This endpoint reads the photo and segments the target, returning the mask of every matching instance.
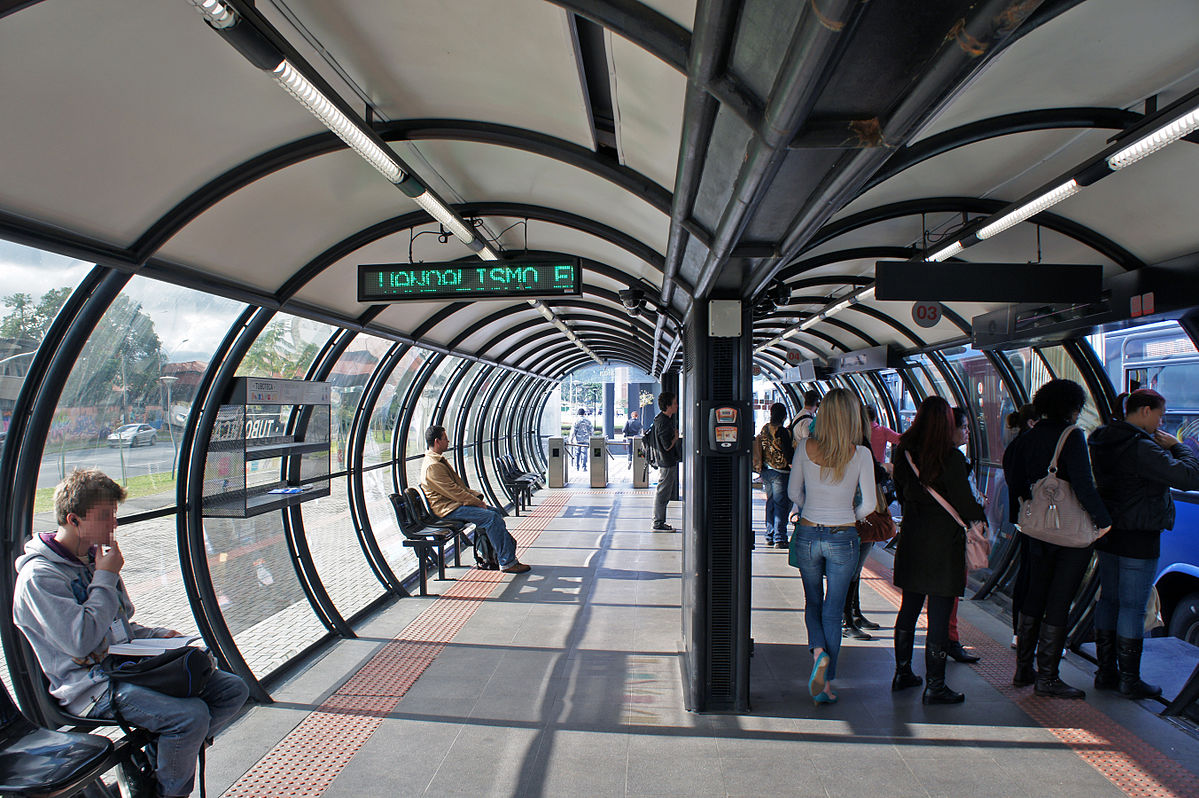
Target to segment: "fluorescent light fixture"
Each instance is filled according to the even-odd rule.
[[[273,71],[274,79],[323,124],[393,184],[400,182],[406,175],[393,158],[367,136],[363,130],[342,112],[309,81],[285,59]]]
[[[875,286],[871,286],[855,297],[855,301],[860,303],[874,298],[875,294]]]
[[[499,256],[488,246],[485,245],[478,253],[478,255],[481,259],[489,261],[495,261],[499,260]]]
[[[964,247],[959,240],[932,255],[928,256],[925,260],[931,262],[940,262],[957,254],[963,251]]]
[[[977,231],[976,235],[980,240],[989,238],[1047,209],[1079,192],[1081,188],[1076,180],[1072,179],[1067,182],[1016,209]]]
[[[228,29],[238,22],[238,18],[235,12],[217,0],[191,0],[193,5],[206,19],[213,28],[220,29]]]
[[[1119,170],[1156,152],[1199,128],[1199,108],[1195,108],[1138,140],[1131,145],[1106,158],[1107,165],[1113,170]]]
[[[827,311],[827,315],[832,315],[840,312],[850,307],[853,303],[852,299],[847,298],[830,307]]]
[[[820,321],[822,317],[819,315],[813,315],[813,316],[801,323],[798,328],[799,330],[804,331],[813,326]]]
[[[468,244],[474,240],[474,234],[443,204],[428,190],[413,198],[415,202],[463,242]]]

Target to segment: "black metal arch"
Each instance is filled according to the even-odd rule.
[[[474,141],[520,149],[580,168],[606,180],[645,200],[664,213],[670,213],[670,192],[650,179],[601,155],[570,142],[533,131],[492,123],[443,120],[409,120],[376,127],[385,140],[394,141],[424,138],[420,131],[426,129],[430,138]],[[239,190],[275,172],[313,158],[346,149],[346,145],[333,133],[319,133],[278,147],[235,166],[197,189],[153,223],[130,247],[133,260],[140,264],[147,260],[184,227],[210,208]],[[421,211],[420,215],[429,220],[428,215]]]
[[[490,352],[492,347],[509,340],[520,331],[538,329],[540,334],[561,335],[558,331],[547,322],[538,317],[520,322],[500,331],[479,348],[480,353]],[[632,321],[623,313],[599,304],[576,299],[568,303],[561,303],[564,307],[586,310],[605,315],[624,321]],[[512,314],[511,308],[498,312],[476,322],[457,336],[451,346],[467,338],[487,326]],[[527,337],[507,348],[496,358],[502,361],[512,353],[540,336],[536,335]],[[652,338],[652,328],[643,322],[637,322],[637,331],[642,335]],[[559,313],[558,317],[565,321],[573,319],[596,321],[595,317],[571,315]]]
[[[873,224],[922,213],[974,213],[982,215],[991,215],[1009,206],[1010,202],[996,199],[948,196],[907,200],[883,205],[854,214],[828,224],[819,230],[804,249],[809,251],[839,236]],[[1061,216],[1044,211],[1025,222],[1036,224],[1075,240],[1099,253],[1126,270],[1142,268],[1145,263],[1115,242],[1085,226]]]
[[[877,173],[861,188],[863,193],[908,169],[931,158],[971,144],[994,138],[1026,132],[1081,128],[1122,130],[1134,124],[1142,118],[1142,114],[1117,108],[1089,107],[1070,107],[1064,108],[1040,109],[1001,115],[958,126],[896,150]]]
[[[628,339],[610,333],[599,327],[588,331],[589,338],[588,347],[598,355],[607,352],[618,353],[621,358],[639,365],[643,362],[650,362],[650,356],[631,345]],[[552,345],[541,350],[534,356],[529,365],[539,369],[551,370],[550,364],[554,362],[555,354],[561,351],[569,353],[573,350],[587,360],[587,356],[572,343],[563,339],[563,343],[570,348],[565,348],[559,345]]]
[[[852,305],[848,310],[856,310],[884,323],[907,338],[918,348],[924,348],[929,345],[908,328],[889,315],[876,308],[862,304]]]
[[[829,251],[795,262],[781,270],[776,278],[784,281],[808,271],[842,261],[883,258],[910,259],[920,251],[914,246],[894,246],[878,245]],[[794,290],[804,287],[832,284],[838,282],[826,277],[813,280],[798,280],[787,284]],[[869,277],[854,275],[866,284],[872,281]]]

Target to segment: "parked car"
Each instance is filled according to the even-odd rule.
[[[153,446],[156,442],[156,429],[148,424],[128,424],[117,428],[114,432],[107,437],[108,447],[117,448],[124,446],[133,447],[145,445]]]

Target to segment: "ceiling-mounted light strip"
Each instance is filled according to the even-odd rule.
[[[1150,155],[1193,132],[1199,128],[1199,108],[1195,108],[1138,140],[1131,145],[1106,158],[1107,165],[1114,171],[1121,169]]]
[[[238,18],[235,12],[217,0],[192,0],[193,5],[206,19],[211,26],[219,30],[229,28],[238,22]]]
[[[392,183],[398,183],[405,177],[405,173],[387,153],[366,135],[361,128],[342,112],[294,67],[285,59],[272,71],[276,82],[292,95],[329,129]]]
[[[426,190],[412,199],[425,210],[444,227],[465,243],[470,244],[474,239],[474,235],[456,216],[430,192]]]
[[[489,261],[495,261],[499,260],[499,256],[488,246],[484,245],[482,249],[478,253],[478,255],[481,259]]]
[[[958,241],[955,242],[932,255],[929,256],[924,260],[932,262],[941,262],[963,251],[965,247]]]
[[[1072,179],[1065,183],[1007,214],[977,231],[976,235],[978,239],[985,240],[1055,205],[1079,192],[1081,187],[1076,180]]]

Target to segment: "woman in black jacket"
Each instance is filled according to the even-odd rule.
[[[1089,443],[1099,492],[1113,515],[1113,531],[1097,542],[1100,591],[1095,611],[1096,647],[1099,668],[1093,681],[1097,689],[1119,689],[1123,695],[1135,699],[1157,696],[1162,690],[1139,679],[1147,599],[1157,571],[1161,530],[1172,528],[1176,516],[1170,489],[1199,490],[1199,461],[1187,446],[1159,428],[1166,409],[1166,399],[1153,390],[1141,389],[1124,396],[1122,416],[1092,432]]]
[[[966,582],[965,531],[928,491],[935,490],[967,522],[985,520],[983,509],[972,495],[966,458],[955,448],[952,410],[944,398],[932,395],[922,402],[911,427],[902,435],[893,457],[893,477],[903,505],[901,531],[894,561],[894,584],[902,590],[902,602],[896,621],[894,644],[896,667],[891,690],[896,691],[921,684],[921,679],[911,671],[916,622],[927,597],[928,603],[928,626],[925,650],[927,684],[921,700],[926,704],[960,703],[965,697],[945,684],[949,616],[955,599],[963,594]],[[911,461],[919,472],[917,477]]]
[[[1067,684],[1059,678],[1059,667],[1065,644],[1069,610],[1093,554],[1093,546],[1074,549],[1031,538],[1028,543],[1028,587],[1017,623],[1017,659],[1013,685],[1020,686],[1034,685],[1036,695],[1072,699],[1085,698],[1085,692]],[[1036,391],[1033,403],[1042,420],[1021,437],[1021,446],[1011,459],[1009,474],[1009,490],[1020,499],[1030,500],[1032,485],[1046,476],[1062,434],[1075,423],[1086,400],[1084,389],[1070,379],[1053,379]],[[1111,527],[1111,519],[1095,487],[1084,432],[1078,427],[1067,436],[1058,459],[1057,476],[1068,483],[1084,509],[1104,533]]]
[[[1008,430],[1013,434],[1002,455],[1002,464],[1007,492],[1009,511],[1008,522],[1014,527],[1019,521],[1019,497],[1010,489],[1012,465],[1023,442],[1023,435],[1034,426],[1039,417],[1033,404],[1029,403],[1021,406],[1019,410],[1008,415],[1006,421]],[[1017,549],[1017,570],[1011,590],[1012,631],[1013,635],[1011,647],[1016,649],[1018,636],[1018,621],[1028,589],[1028,538],[1017,529],[1013,531],[1014,539],[1013,544]]]

